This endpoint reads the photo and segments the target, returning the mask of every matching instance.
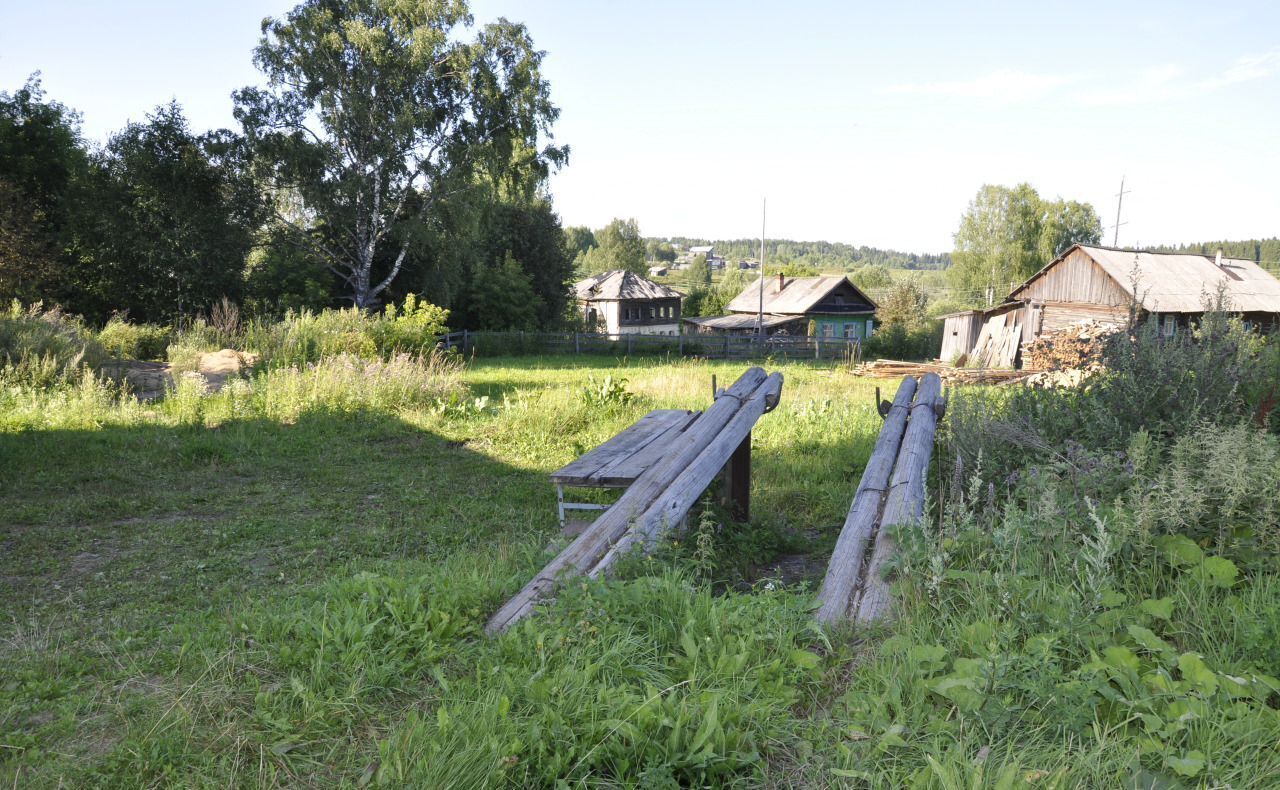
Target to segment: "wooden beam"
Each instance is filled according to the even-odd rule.
[[[891,534],[892,528],[917,521],[923,514],[927,475],[933,447],[937,423],[937,405],[941,398],[941,379],[931,372],[922,377],[910,412],[884,505],[870,560],[865,573],[856,618],[860,625],[882,620],[888,615],[891,604],[889,582],[883,578],[885,566],[896,549],[896,544]]]
[[[902,380],[893,402],[886,411],[884,423],[873,451],[865,467],[828,566],[828,571],[817,596],[820,606],[815,616],[820,622],[831,623],[843,620],[856,610],[856,599],[862,574],[865,554],[878,522],[884,499],[907,425],[910,407],[917,388],[917,380],[912,376]]]

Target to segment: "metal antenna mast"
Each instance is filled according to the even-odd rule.
[[[763,297],[765,285],[765,243],[767,199],[762,197],[762,232],[760,244],[760,259],[759,263],[760,275],[759,300],[757,322],[757,336],[763,339],[764,334],[763,321]]]
[[[1113,247],[1118,247],[1118,232],[1121,225],[1126,223],[1121,223],[1121,212],[1123,197],[1127,192],[1124,187],[1125,178],[1123,175],[1118,195],[1116,223],[1114,227],[1113,236]]]

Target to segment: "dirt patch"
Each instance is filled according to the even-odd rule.
[[[823,579],[827,565],[827,558],[817,557],[807,554],[783,554],[755,568],[753,575],[756,579],[775,579],[787,586],[796,586],[803,583],[808,583],[814,587]]]
[[[136,361],[120,361],[106,364],[101,370],[107,377],[126,386],[140,401],[147,402],[158,400],[175,387],[174,374],[169,364],[163,363]],[[219,391],[229,378],[243,377],[256,363],[259,356],[228,349],[218,351],[204,353],[199,356],[196,370],[187,372],[181,375],[200,378],[210,393]]]
[[[81,576],[90,574],[95,572],[107,564],[111,559],[95,552],[82,551],[73,556],[71,561],[70,572],[72,576]]]

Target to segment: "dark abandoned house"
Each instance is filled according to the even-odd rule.
[[[610,335],[640,334],[675,335],[680,332],[682,294],[672,288],[656,283],[629,271],[615,270],[592,276],[574,284],[574,294],[587,326],[594,331],[601,331]]]

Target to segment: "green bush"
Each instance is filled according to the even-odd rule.
[[[282,321],[252,321],[245,327],[243,349],[260,355],[262,364],[271,367],[301,366],[328,357],[347,355],[365,359],[388,359],[398,354],[423,355],[435,350],[438,336],[447,332],[448,311],[417,299],[409,294],[403,306],[389,305],[382,314],[372,314],[353,308],[334,310],[289,312]]]
[[[109,354],[118,359],[145,360],[156,360],[165,358],[167,349],[172,336],[171,328],[148,324],[132,324],[119,315],[112,317],[103,329],[98,332],[97,339]]]
[[[902,360],[922,360],[935,358],[941,347],[942,333],[942,323],[936,320],[930,320],[911,326],[898,321],[881,325],[863,344],[863,357],[867,359],[883,358]]]

